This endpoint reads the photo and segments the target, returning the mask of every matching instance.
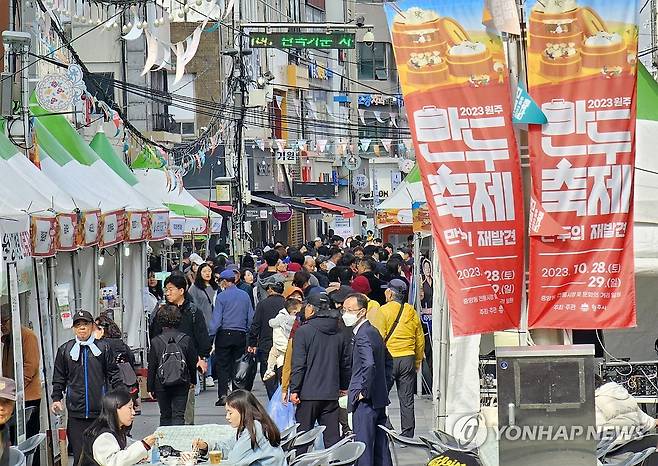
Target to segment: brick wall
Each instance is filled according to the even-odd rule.
[[[186,67],[186,73],[196,74],[195,87],[195,97],[202,100],[220,102],[220,55],[219,32],[202,33],[198,50],[194,58]],[[172,22],[170,25],[171,43],[181,42],[193,32],[200,23],[182,22]],[[207,126],[210,116],[197,113],[196,122],[197,130],[203,126]],[[210,113],[211,109],[203,109],[203,113]],[[211,27],[213,23],[208,23],[206,29]],[[174,61],[176,56],[172,54],[172,58]]]

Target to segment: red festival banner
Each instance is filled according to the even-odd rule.
[[[599,329],[629,327],[636,324],[633,239],[633,178],[635,147],[636,66],[638,33],[636,22],[636,1],[583,0],[543,1],[530,0],[527,4],[529,41],[528,56],[529,92],[548,118],[548,124],[531,128],[529,138],[533,191],[530,220],[530,260],[529,327],[536,328]]]
[[[480,0],[402,0],[387,8],[401,85],[435,240],[440,254],[441,268],[448,294],[453,330],[456,335],[478,334],[519,327],[524,273],[524,220],[520,162],[511,119],[511,100],[507,66],[501,37],[488,33],[482,23],[484,2]]]

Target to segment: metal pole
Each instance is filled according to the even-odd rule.
[[[12,329],[12,333],[11,337],[13,354],[14,368],[14,379],[16,386],[16,398],[15,402],[16,424],[16,431],[18,444],[26,440],[25,398],[25,392],[23,368],[23,358],[21,324],[21,317],[18,287],[18,276],[16,262],[6,264],[7,282],[9,298],[11,307]]]
[[[432,306],[432,331],[433,353],[433,399],[435,423],[438,430],[444,430],[446,425],[447,407],[446,403],[448,374],[449,338],[449,326],[448,310],[445,292],[445,288],[440,269],[438,251],[435,244],[432,256],[432,267],[434,291]]]
[[[413,284],[414,294],[413,298],[410,296],[413,300],[413,304],[420,319],[421,317],[421,273],[420,246],[421,236],[420,232],[414,233],[413,254],[414,259],[413,272]],[[422,370],[422,362],[421,366],[417,373],[417,380],[416,389],[418,395],[422,394],[422,385],[423,381]]]

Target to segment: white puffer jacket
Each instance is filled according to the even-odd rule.
[[[595,394],[596,420],[597,427],[636,427],[640,429],[645,433],[656,427],[656,420],[642,411],[639,407],[636,401],[624,387],[614,382],[609,382],[596,389]]]

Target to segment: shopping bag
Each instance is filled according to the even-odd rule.
[[[267,411],[270,416],[280,431],[281,431],[295,424],[295,406],[290,402],[284,404],[282,401],[282,394],[281,385],[279,385],[268,404]]]
[[[251,390],[257,370],[257,362],[254,354],[250,353],[246,353],[236,361],[236,366],[235,375],[233,381],[233,387],[240,389]]]

